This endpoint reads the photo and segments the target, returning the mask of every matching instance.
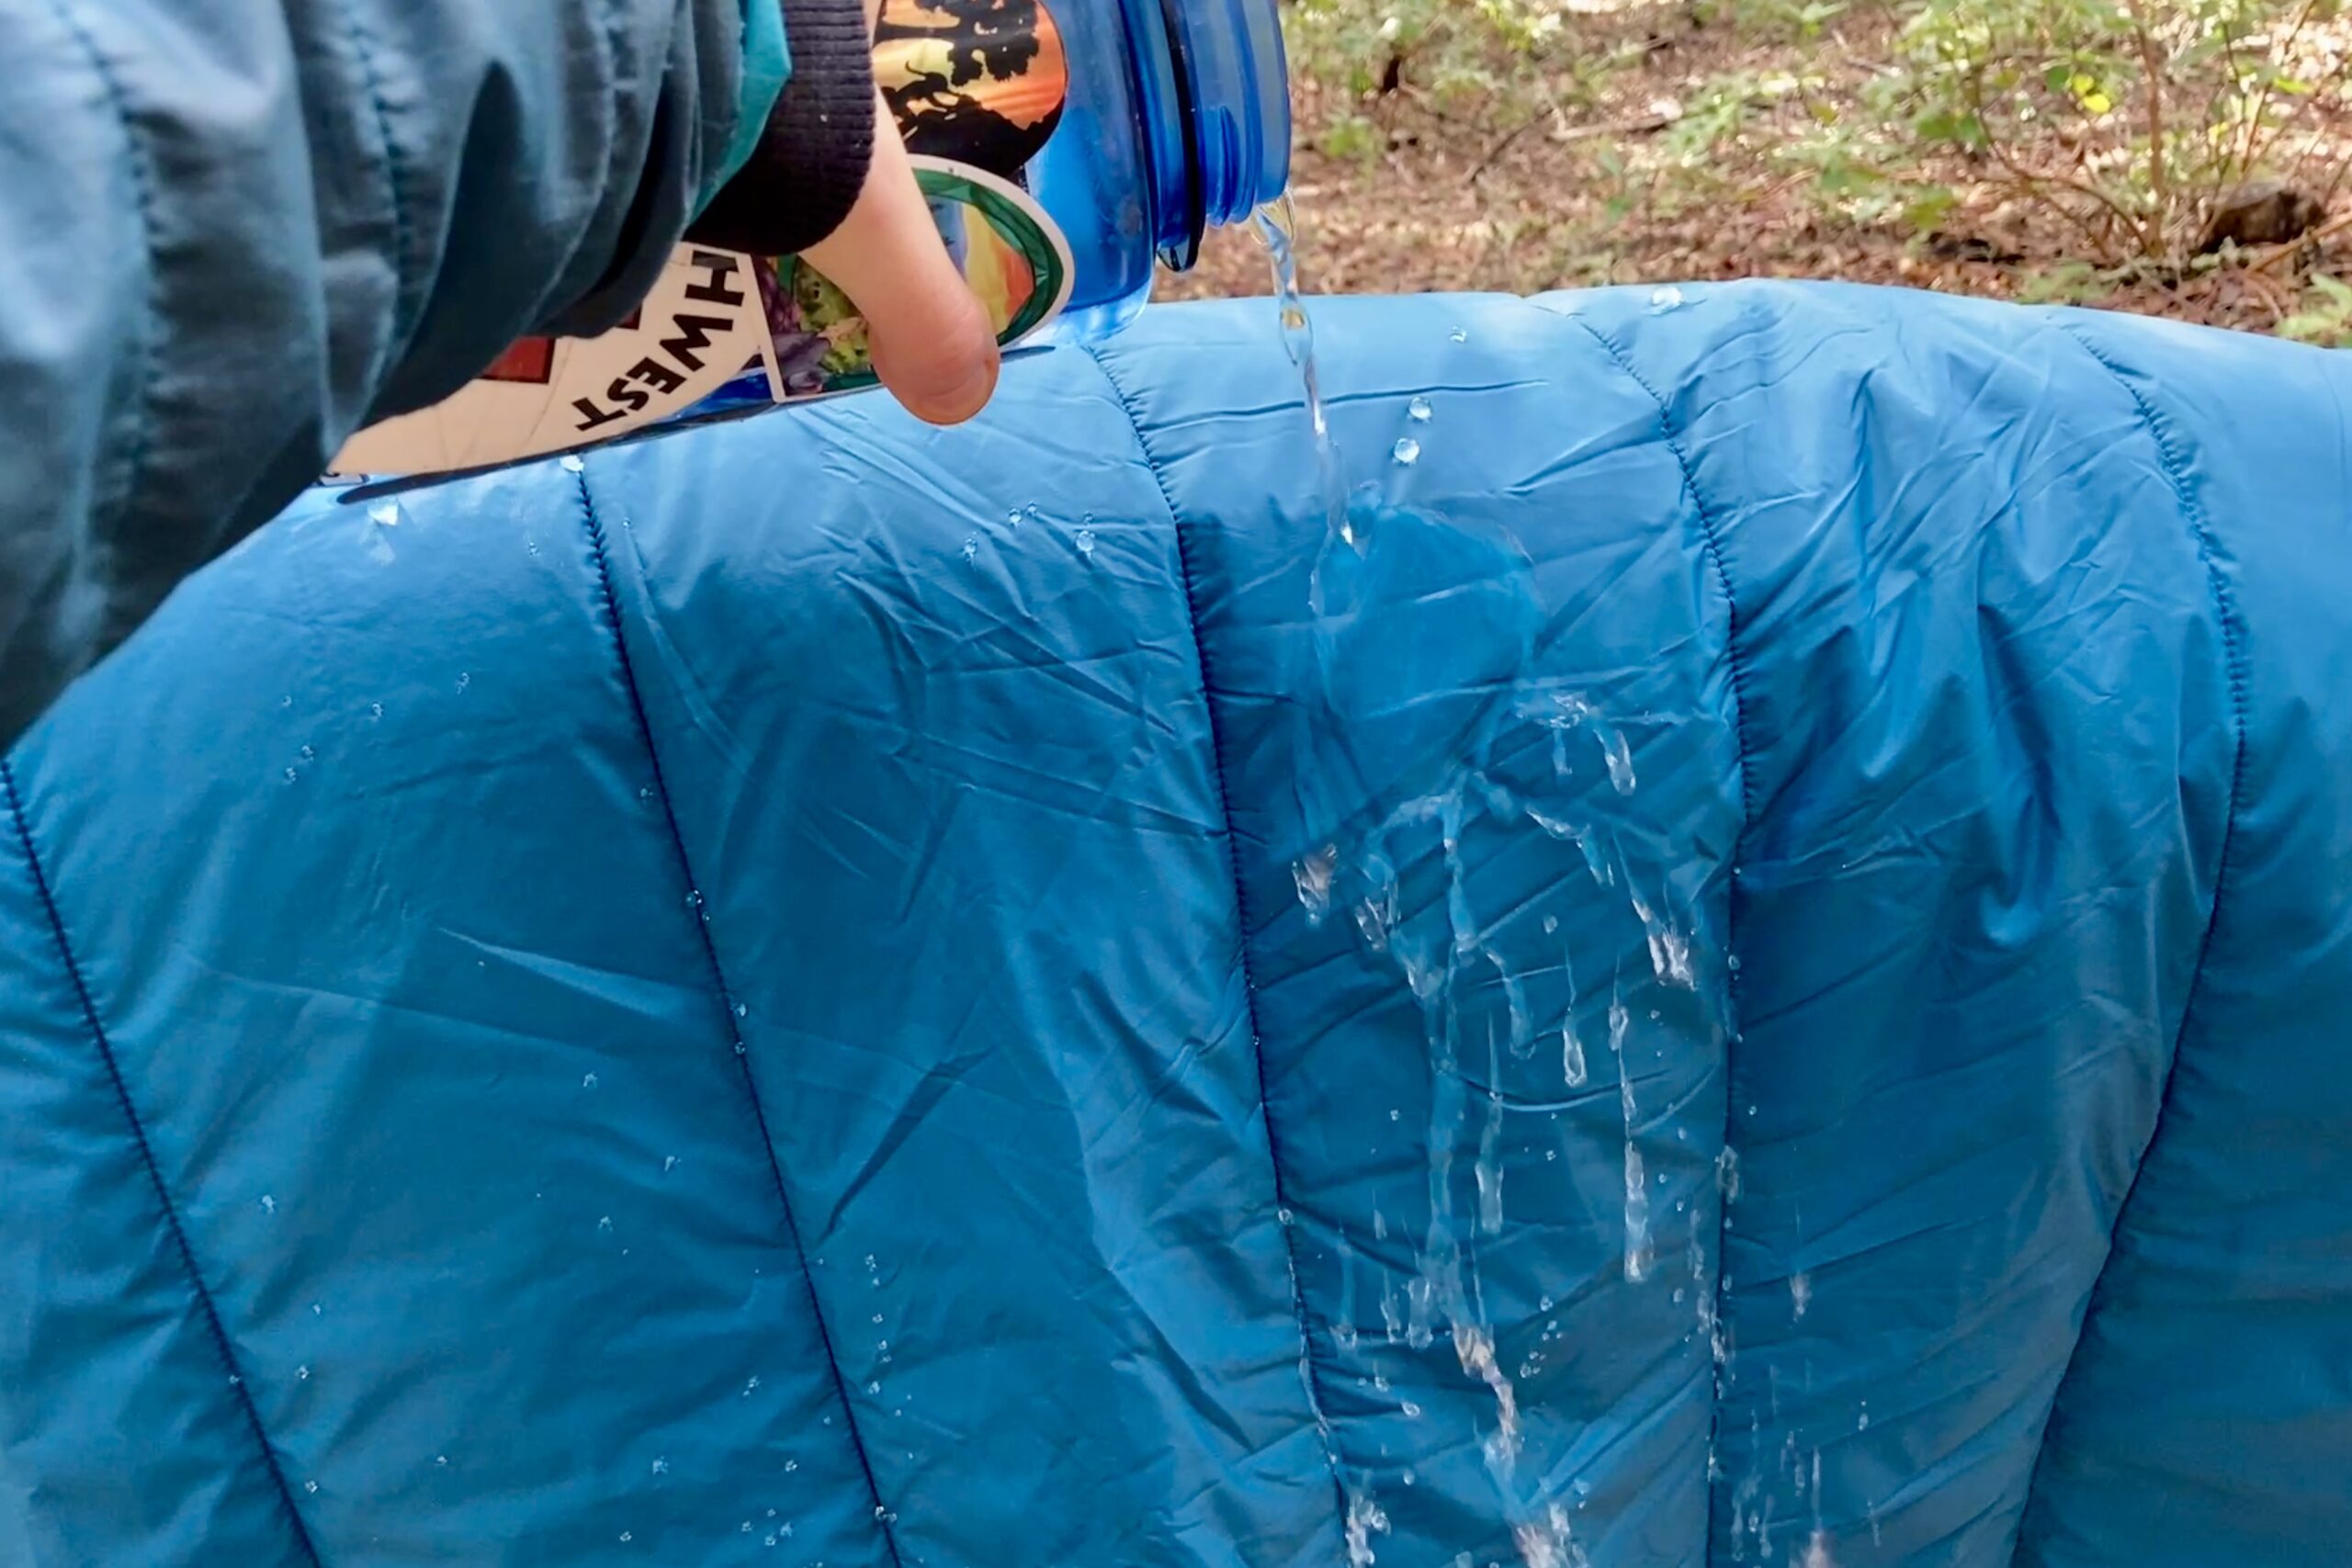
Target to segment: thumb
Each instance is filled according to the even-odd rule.
[[[863,191],[849,215],[829,238],[806,251],[806,258],[848,296],[866,322],[872,360],[879,379],[910,412],[933,424],[956,424],[979,412],[995,389],[1001,359],[992,324],[947,253],[887,107],[880,114],[871,164]]]

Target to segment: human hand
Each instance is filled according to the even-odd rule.
[[[766,126],[760,148],[686,231],[692,241],[752,255],[798,254],[846,295],[865,324],[868,357],[878,378],[910,412],[935,424],[954,424],[976,415],[995,389],[1000,356],[993,324],[947,252],[886,100],[873,84],[869,53],[881,0],[781,0],[797,71]]]
[[[976,415],[994,393],[1001,356],[992,324],[946,250],[887,107],[878,104],[873,157],[862,194],[839,229],[806,253],[807,259],[848,296],[866,322],[871,360],[880,380],[910,412],[933,424],[956,424]]]
[[[913,414],[933,424],[956,424],[977,415],[995,390],[1001,357],[992,324],[947,253],[888,108],[877,90],[873,153],[863,191],[838,230],[805,253],[810,263],[847,295],[866,321],[870,358],[880,381]],[[882,0],[866,0],[867,35],[876,26]]]

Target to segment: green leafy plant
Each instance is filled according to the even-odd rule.
[[[2327,274],[2313,274],[2302,308],[2282,319],[2277,329],[2279,335],[2294,340],[2331,347],[2352,347],[2352,287]]]
[[[2346,73],[2318,38],[2325,0],[1918,0],[1906,9],[1899,62],[1872,97],[1898,157],[1942,149],[1983,164],[1985,180],[2039,205],[2076,231],[2085,255],[2111,264],[2132,260],[2178,269],[2210,242],[2209,224],[2232,196],[2265,174],[2296,179],[2324,152],[2325,113],[2340,102]],[[2329,195],[2342,177],[2341,164],[2323,173]]]
[[[1572,49],[1566,11],[1557,0],[1287,0],[1285,29],[1295,74],[1312,88],[1314,109],[1306,129],[1321,150],[1337,158],[1369,158],[1385,148],[1385,107],[1396,95],[1407,94],[1438,112],[1481,128],[1524,127],[1589,99],[1588,85],[1619,62],[1614,52]]]

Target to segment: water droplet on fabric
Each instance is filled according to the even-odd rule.
[[[436,1467],[447,1468],[449,1462],[447,1455],[436,1455],[435,1461]]]
[[[306,1481],[304,1484],[306,1493],[315,1495],[320,1489],[320,1484],[313,1479],[312,1481]]]
[[[259,1206],[265,1213],[275,1214],[277,1206],[274,1196],[265,1194],[259,1200]]]
[[[600,1233],[611,1233],[614,1229],[614,1220],[610,1215],[601,1217],[597,1223],[597,1228]]]
[[[584,1076],[582,1086],[583,1089],[593,1089],[598,1087],[600,1082],[599,1076],[592,1071]]]
[[[748,1018],[748,1005],[739,1002],[734,1007],[734,1016],[739,1020],[744,1020]]]
[[[469,672],[460,672],[456,682],[457,689],[460,694],[469,688],[471,677]]]
[[[670,1468],[669,1462],[665,1457],[656,1457],[651,1462],[650,1470],[653,1474],[664,1474],[668,1472]]]
[[[1430,400],[1425,397],[1416,396],[1408,404],[1408,418],[1419,423],[1427,423],[1433,418],[1433,409]]]
[[[962,547],[963,557],[967,563],[976,563],[979,550],[979,541],[977,535],[967,538]]]
[[[797,1460],[788,1459],[784,1467],[785,1471],[788,1473],[796,1472],[799,1467]],[[756,1384],[757,1381],[755,1378],[752,1382]],[[770,1516],[773,1517],[773,1509]]]
[[[316,1303],[312,1303],[311,1308],[314,1316],[319,1316],[322,1315],[322,1304]]]
[[[1466,344],[1469,340],[1469,335],[1466,329],[1457,328],[1451,334],[1451,341],[1457,344]]]
[[[396,500],[386,500],[370,507],[368,514],[371,520],[379,525],[388,527],[397,526],[401,519],[401,509]]]
[[[865,1392],[871,1396],[878,1396],[882,1386],[878,1380],[873,1380],[867,1383]]]
[[[576,475],[584,472],[584,463],[582,458],[575,455],[566,455],[560,460],[560,466],[564,471]]]
[[[306,1365],[297,1367],[296,1375],[299,1381],[308,1381],[311,1375],[311,1369]]]
[[[370,715],[372,719],[379,721],[384,717],[385,712],[384,705],[379,702],[370,704]]]
[[[1679,288],[1670,285],[1660,287],[1653,290],[1650,297],[1650,304],[1653,313],[1662,314],[1679,308],[1685,301],[1683,291]]]
[[[1075,540],[1076,547],[1081,555],[1091,559],[1094,553],[1097,543],[1096,534],[1090,528],[1082,528],[1078,531]]]
[[[1279,1224],[1286,1227],[1293,1224],[1295,1217],[1292,1211],[1286,1207],[1278,1208],[1276,1216]]]
[[[1006,521],[1009,528],[1017,529],[1023,521],[1023,513],[1018,507],[1009,511]]]
[[[1337,847],[1329,845],[1295,863],[1292,869],[1298,899],[1306,915],[1310,927],[1319,929],[1328,917],[1338,861]]]
[[[301,760],[305,761],[314,761],[316,757],[315,748],[306,743],[300,750],[299,755]]]
[[[299,781],[299,772],[294,768],[288,765],[282,773],[286,783],[290,784]]]
[[[1393,459],[1397,465],[1408,467],[1417,463],[1421,454],[1420,443],[1410,437],[1399,438],[1393,448]]]

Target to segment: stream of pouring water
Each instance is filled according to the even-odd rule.
[[[1368,947],[1396,963],[1422,1011],[1434,1090],[1428,1133],[1429,1222],[1400,1325],[1390,1280],[1383,1279],[1381,1302],[1387,1339],[1419,1350],[1448,1337],[1465,1376],[1484,1384],[1495,1401],[1496,1424],[1479,1444],[1525,1568],[1580,1568],[1586,1558],[1558,1500],[1523,1495],[1517,1473],[1523,1437],[1517,1389],[1502,1360],[1464,1229],[1493,1236],[1504,1228],[1498,1041],[1487,1032],[1484,1125],[1476,1140],[1475,1216],[1457,1213],[1453,1164],[1469,1120],[1469,1084],[1464,1070],[1457,982],[1491,965],[1510,1003],[1509,1046],[1514,1058],[1525,1059],[1535,1041],[1521,983],[1481,933],[1468,908],[1460,845],[1465,824],[1484,811],[1517,816],[1517,806],[1484,774],[1496,735],[1490,725],[1473,759],[1450,769],[1442,788],[1406,802],[1375,830],[1345,874],[1363,895],[1347,902]],[[1339,687],[1351,663],[1345,638],[1386,636],[1378,602],[1389,571],[1374,558],[1379,546],[1394,547],[1407,567],[1433,536],[1456,535],[1440,521],[1381,503],[1374,491],[1357,517],[1324,403],[1312,323],[1299,290],[1295,213],[1287,197],[1258,213],[1255,228],[1269,254],[1281,338],[1300,378],[1328,530],[1311,576],[1310,608],[1318,620],[1317,669],[1324,708],[1310,722],[1335,728],[1346,722]],[[1435,829],[1441,840],[1449,886],[1445,938],[1424,949],[1402,931],[1390,836]],[[1345,1543],[1351,1568],[1373,1568],[1376,1538],[1390,1528],[1366,1474],[1349,1479]],[[1336,845],[1304,857],[1293,870],[1301,902],[1317,925],[1329,916],[1341,866]],[[1646,1204],[1638,1156],[1628,1144],[1629,1272],[1637,1280],[1646,1258]],[[1481,540],[1482,563],[1533,603],[1524,553]],[[1419,431],[1433,418],[1429,400],[1415,398],[1390,457],[1409,469],[1422,455]],[[1351,1350],[1360,1341],[1351,1319],[1335,1343]],[[1580,700],[1560,711],[1579,724],[1590,711]],[[1327,588],[1346,585],[1344,606]]]
[[[1269,253],[1281,335],[1285,351],[1301,376],[1306,412],[1310,422],[1318,473],[1332,535],[1352,547],[1357,543],[1348,509],[1348,496],[1336,444],[1331,435],[1320,388],[1313,326],[1301,298],[1295,251],[1297,229],[1292,198],[1286,193],[1275,202],[1261,209],[1253,220],[1256,233]]]
[[[1433,1088],[1426,1141],[1429,1217],[1399,1303],[1389,1269],[1340,1237],[1343,1303],[1332,1340],[1341,1356],[1370,1354],[1376,1340],[1416,1352],[1450,1340],[1464,1378],[1492,1395],[1494,1422],[1477,1443],[1523,1568],[1587,1568],[1589,1558],[1554,1478],[1522,1461],[1525,1414],[1479,1279],[1476,1238],[1504,1232],[1502,1061],[1531,1062],[1538,1043],[1524,981],[1506,962],[1505,916],[1483,925],[1471,906],[1464,837],[1476,825],[1515,833],[1525,821],[1581,850],[1597,897],[1628,903],[1646,942],[1652,980],[1663,990],[1701,991],[1691,941],[1665,896],[1648,897],[1610,827],[1593,820],[1589,791],[1604,778],[1603,798],[1633,796],[1638,785],[1629,739],[1584,694],[1530,669],[1545,614],[1528,555],[1508,533],[1401,502],[1401,482],[1351,491],[1322,395],[1313,324],[1301,297],[1295,215],[1287,197],[1257,214],[1255,231],[1269,254],[1281,339],[1299,375],[1327,527],[1309,581],[1316,664],[1295,677],[1321,689],[1300,692],[1299,800],[1344,814],[1368,803],[1346,793],[1363,783],[1351,731],[1368,723],[1370,750],[1394,746],[1394,731],[1380,731],[1400,693],[1374,689],[1383,660],[1369,654],[1409,632],[1406,621],[1437,573],[1487,598],[1453,625],[1513,653],[1481,674],[1499,694],[1468,732],[1427,739],[1442,752],[1406,758],[1419,780],[1351,844],[1317,848],[1292,867],[1301,905],[1313,926],[1344,909],[1373,955],[1396,968],[1420,1011]],[[1624,976],[1608,986],[1606,1024],[1623,1122],[1623,1280],[1642,1287],[1662,1270],[1643,1134],[1663,1112],[1637,1105]],[[1341,1476],[1349,1498],[1344,1534],[1350,1568],[1372,1568],[1390,1523],[1366,1471]],[[1687,1271],[1700,1334],[1725,1377],[1731,1355],[1693,1209]],[[1558,1032],[1562,1092],[1585,1090],[1593,1072],[1577,1023],[1577,977],[1561,950],[1568,998]],[[1417,923],[1399,893],[1400,869],[1435,852],[1445,880],[1435,931]],[[1396,476],[1418,465],[1435,412],[1429,398],[1412,399],[1390,457]],[[1363,1260],[1378,1271],[1382,1334],[1363,1334],[1354,1319],[1354,1269]],[[1475,1150],[1475,1208],[1464,1213],[1455,1191],[1456,1156]],[[1723,1204],[1736,1201],[1736,1158],[1726,1145],[1721,1166]],[[1571,736],[1597,748],[1596,767],[1571,762]],[[1830,1568],[1826,1539],[1817,1531],[1805,1568]],[[1509,775],[1527,756],[1549,756],[1534,780]],[[1480,1003],[1488,1002],[1484,1040],[1468,1039]],[[1544,1364],[1540,1349],[1517,1370],[1524,1379]],[[1374,1238],[1386,1240],[1390,1224],[1375,1211]],[[1417,1420],[1421,1408],[1406,1399],[1399,1414]],[[1340,767],[1335,788],[1313,775]]]

